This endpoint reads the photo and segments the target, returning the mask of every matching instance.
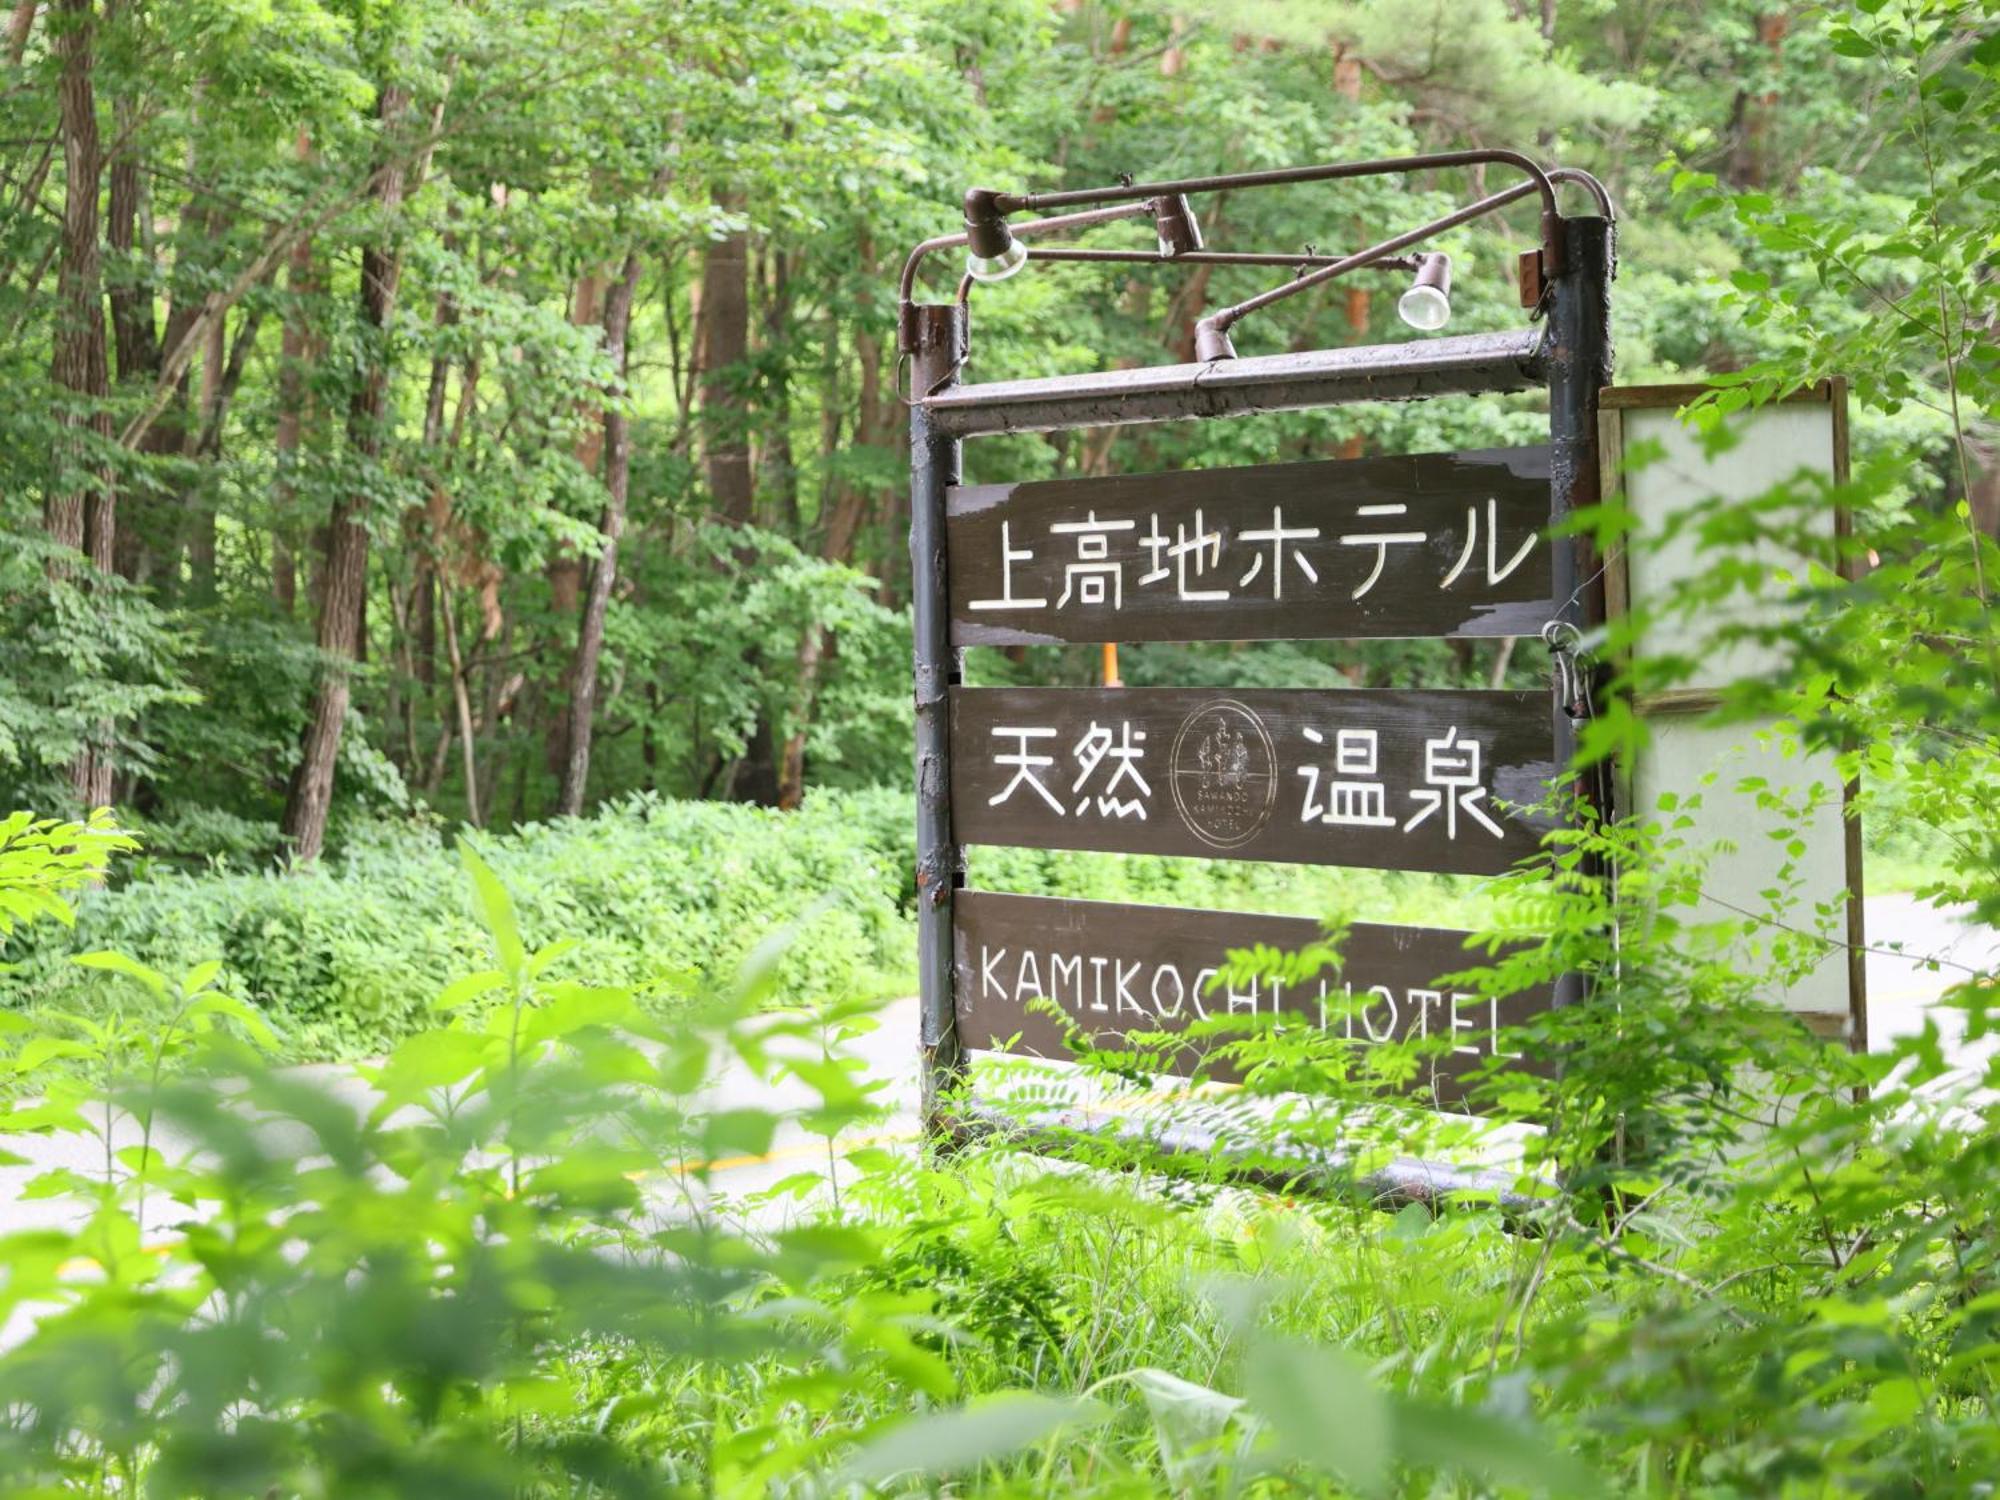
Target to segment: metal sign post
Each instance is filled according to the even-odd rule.
[[[952,938],[954,892],[963,880],[963,863],[952,825],[950,693],[961,681],[961,656],[949,639],[949,561],[944,521],[947,493],[960,480],[961,439],[937,428],[928,403],[954,380],[966,346],[967,324],[962,305],[916,306],[910,331],[913,388],[918,398],[911,405],[912,516],[911,525],[917,809],[917,932],[924,1119],[935,1122],[941,1092],[963,1070],[953,1013]]]
[[[1210,990],[1228,947],[1305,947],[1319,931],[1306,920],[965,892],[961,843],[1126,851],[1470,873],[1502,872],[1536,848],[1547,824],[1529,810],[1567,763],[1591,690],[1569,647],[1602,619],[1603,587],[1585,541],[1547,529],[1597,498],[1596,405],[1609,373],[1610,221],[1554,216],[1551,182],[1586,178],[1526,166],[1532,181],[1343,261],[1301,264],[1301,282],[1339,274],[1539,188],[1548,210],[1522,285],[1544,321],[1516,331],[1253,358],[1228,356],[1225,325],[1277,299],[1271,293],[1214,316],[1207,360],[1187,365],[974,385],[956,383],[966,341],[965,308],[908,301],[923,252],[970,241],[977,270],[1010,275],[1024,255],[996,214],[1039,204],[988,193],[968,195],[968,234],[925,242],[906,269],[902,337],[911,361],[919,940],[926,1120],[941,1128],[940,1097],[963,1068],[963,1050],[1018,1034],[1027,1051],[1061,1055],[1060,1029],[1028,1004],[1046,998],[1100,1042],[1135,1032],[1176,1032],[1213,1013],[1261,1013],[1327,1026],[1329,989]],[[1542,386],[1550,397],[1549,442],[1526,448],[1016,484],[961,485],[961,443],[982,435],[1227,416],[1346,403],[1520,391]],[[1556,648],[1551,692],[967,688],[959,653],[971,644],[1542,635]],[[1494,1051],[1502,1027],[1582,995],[1576,980],[1494,1003],[1438,987],[1436,976],[1465,966],[1462,932],[1362,925],[1352,929],[1342,983],[1366,1003],[1339,1006],[1334,1023],[1359,1046],[1415,1034],[1451,1043],[1422,1085],[1440,1105],[1459,1100],[1461,1074]],[[1145,200],[1168,225],[1167,195],[1234,184],[1209,179],[1051,196],[1047,207]],[[1277,182],[1414,169],[1393,161],[1257,175]],[[1191,1041],[1172,1066],[1193,1067],[1201,1049]],[[1466,157],[1522,165],[1511,152]]]

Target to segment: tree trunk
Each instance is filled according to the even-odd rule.
[[[99,237],[99,193],[103,169],[93,84],[94,0],[62,0],[52,42],[61,66],[58,86],[66,182],[52,356],[52,381],[64,393],[53,480],[45,504],[45,523],[53,540],[85,552],[95,572],[109,573],[115,561],[116,499],[113,478],[96,449],[112,440]],[[80,801],[92,808],[108,804],[111,796],[111,763],[101,744],[81,749],[70,768],[71,783]]]
[[[1746,90],[1736,96],[1733,125],[1734,142],[1726,172],[1728,182],[1741,189],[1759,189],[1770,185],[1770,132],[1777,115],[1779,94],[1774,87],[1754,93]],[[1769,11],[1757,14],[1754,22],[1757,41],[1766,50],[1771,75],[1776,76],[1791,18],[1787,11]]]
[[[421,435],[421,465],[431,470],[430,499],[405,508],[402,526],[407,555],[412,558],[410,586],[396,607],[401,648],[401,669],[409,692],[397,692],[393,675],[389,721],[401,716],[408,771],[414,777],[417,767],[417,716],[421,689],[435,684],[437,575],[442,555],[430,542],[435,529],[429,525],[431,513],[445,492],[443,474],[448,458],[443,445],[451,360],[442,332],[459,320],[454,299],[448,289],[438,296],[433,318],[434,342]],[[457,249],[457,236],[447,234],[444,246],[449,253]]]
[[[54,539],[70,547],[87,551],[86,514],[92,496],[101,489],[103,477],[92,465],[90,433],[109,435],[109,417],[102,405],[108,391],[99,245],[98,204],[102,167],[94,100],[93,71],[94,18],[92,0],[60,0],[61,17],[54,29],[53,47],[61,64],[58,85],[66,184],[52,348],[52,377],[57,387],[69,394],[57,416],[64,433],[58,439],[55,476],[45,503],[45,525]]]
[[[748,234],[738,231],[710,243],[704,255],[699,295],[697,359],[700,393],[700,430],[705,474],[717,517],[733,527],[746,527],[754,520],[754,473],[748,439],[749,411],[746,367],[750,313]],[[725,774],[726,795],[769,805],[777,799],[776,749],[768,718],[761,716],[750,733],[747,751]],[[741,193],[717,189],[714,202],[727,211],[742,207]],[[759,678],[766,669],[761,653],[753,649],[745,654],[744,671]]]
[[[562,544],[546,566],[546,577],[550,593],[549,616],[560,634],[561,624],[577,615],[581,605],[584,568],[572,547]],[[585,401],[577,404],[586,414],[573,451],[578,466],[595,478],[598,474],[604,450],[606,414],[598,402]],[[605,276],[594,270],[578,277],[572,301],[570,322],[575,326],[603,329]],[[573,742],[567,710],[553,715],[545,727],[543,748],[546,768],[561,784]],[[553,700],[559,705],[566,703],[571,690],[576,657],[575,648],[560,672]]]
[[[566,714],[566,746],[557,811],[572,817],[581,814],[588,777],[598,676],[608,604],[616,576],[619,542],[626,518],[631,456],[630,420],[623,407],[631,310],[640,273],[640,258],[635,251],[627,256],[621,279],[611,289],[604,311],[604,343],[616,372],[616,383],[603,415],[607,497],[600,526],[603,544],[592,566],[570,676]]]
[[[577,612],[582,594],[583,565],[573,551],[565,546],[548,565],[547,576],[551,592],[551,612],[561,619]],[[577,327],[598,327],[602,324],[605,277],[593,271],[577,278],[570,320]],[[601,412],[592,410],[577,438],[574,453],[578,465],[593,476],[597,474],[606,440]]]
[[[467,819],[475,827],[482,827],[477,766],[476,727],[471,711],[466,665],[461,652],[448,583],[440,593],[458,729],[457,736],[462,748],[463,771],[466,787]],[[441,743],[439,766],[432,779],[433,794],[440,778],[443,747]]]
[[[188,567],[188,596],[191,603],[202,606],[213,604],[216,596],[216,555],[217,533],[215,498],[211,487],[198,470],[183,493],[183,526]],[[224,377],[227,354],[227,314],[215,316],[204,331],[201,354],[201,374],[195,422],[185,442],[189,457],[203,456],[211,429],[219,438],[224,402]]]
[[[748,440],[748,417],[745,384],[749,326],[748,235],[740,230],[711,243],[704,257],[700,296],[700,368],[701,428],[707,481],[719,516],[733,526],[751,522],[754,487]],[[741,194],[717,192],[717,205],[728,210],[741,207]]]
[[[1966,496],[1972,519],[1981,532],[1991,536],[2000,536],[2000,442],[1985,441],[1969,435],[1966,442],[1968,452],[1972,460],[1970,489]]]
[[[131,136],[138,112],[138,101],[120,98],[115,111],[122,148],[108,163],[108,214],[104,239],[114,258],[106,271],[106,294],[110,305],[116,378],[121,391],[136,394],[150,390],[157,379],[163,355],[149,273],[157,267],[140,265],[138,225],[145,214],[146,189]],[[116,537],[115,568],[123,578],[144,584],[154,576],[157,550],[149,531],[154,523],[128,506]],[[161,451],[157,429],[140,450],[151,455]],[[170,434],[173,447],[178,448],[178,429]]]
[[[779,753],[777,803],[781,810],[796,810],[802,802],[805,788],[805,749],[817,684],[827,645],[826,631],[814,624],[804,634],[794,662],[796,687],[794,721]]]
[[[292,509],[309,405],[308,368],[318,354],[309,319],[309,303],[319,290],[315,268],[312,237],[303,235],[292,247],[287,262],[287,311],[282,332],[277,388],[277,416],[274,440],[277,476],[272,544],[272,588],[274,600],[287,616],[295,612],[297,579]],[[310,137],[302,128],[297,138],[296,153],[301,162],[311,159]]]
[[[797,809],[805,790],[805,748],[821,673],[830,645],[826,632],[815,623],[807,626],[793,657],[794,689],[792,723],[776,754],[776,804],[783,810]],[[853,335],[860,376],[853,408],[853,445],[858,448],[894,444],[900,406],[882,394],[882,348],[872,329],[872,299],[868,299],[854,325]],[[822,505],[820,555],[827,560],[853,566],[868,502],[877,496],[848,480],[831,486]],[[822,420],[822,465],[832,459],[839,432],[838,420]],[[836,364],[831,364],[822,403],[839,406]],[[879,498],[892,526],[900,486],[894,486]],[[864,235],[862,243],[863,264],[872,264],[872,241]],[[883,562],[885,579],[894,577]],[[885,548],[891,556],[901,549]]]
[[[17,67],[22,63],[34,19],[38,9],[39,0],[16,0],[8,23],[7,57],[9,65]]]
[[[118,377],[121,384],[148,383],[158,374],[160,351],[153,293],[144,284],[137,267],[126,263],[138,247],[137,229],[143,193],[139,162],[128,145],[109,164],[108,218],[105,230],[105,240],[120,262],[107,282]],[[120,106],[120,117],[130,117],[131,109]]]
[[[766,300],[762,320],[762,353],[773,361],[774,368],[759,426],[765,437],[756,462],[761,478],[756,487],[764,503],[764,524],[796,540],[799,536],[800,520],[796,462],[790,434],[792,411],[790,397],[792,340],[790,335],[793,295],[791,254],[774,245],[767,249]]]
[[[351,663],[358,661],[368,553],[368,493],[364,486],[338,501],[328,528],[324,582],[317,637],[323,660],[281,827],[296,862],[316,860],[323,848],[339,746],[351,695]],[[370,346],[348,414],[348,443],[366,470],[373,467],[381,454],[390,372],[387,341],[400,269],[400,253],[389,227],[386,243],[372,244],[362,251],[359,314]],[[405,171],[393,146],[385,143],[373,192],[386,220],[393,220],[404,199]],[[378,116],[386,128],[398,122],[410,101],[407,90],[390,84],[379,91]]]

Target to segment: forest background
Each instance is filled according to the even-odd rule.
[[[0,1252],[0,1487],[12,1494],[636,1495],[903,1492],[1142,1495],[1988,1495],[2000,1466],[2000,1067],[1991,959],[1939,954],[1922,1026],[1859,1051],[1813,1038],[1767,1001],[1844,944],[1843,904],[1801,902],[1802,809],[1766,785],[1740,836],[1770,836],[1788,863],[1750,908],[1715,919],[1677,800],[1571,830],[1489,888],[1248,864],[975,850],[980,886],[1477,927],[1485,994],[1581,975],[1616,1003],[1549,1010],[1520,1039],[1560,1069],[1490,1068],[1476,1102],[1526,1153],[1511,1186],[1381,1212],[1373,1165],[1467,1144],[1450,1119],[1393,1107],[1433,1037],[1354,1052],[1329,1029],[1248,1027],[1243,1116],[1197,1158],[1082,1131],[1059,1166],[995,1137],[946,1155],[876,1136],[891,1089],[848,1053],[909,961],[908,630],[892,280],[907,243],[955,225],[959,192],[1506,143],[1597,171],[1620,199],[1619,380],[1717,376],[1696,422],[1836,373],[1852,380],[1854,469],[1704,509],[1693,522],[1717,564],[1659,606],[1665,639],[1773,586],[1787,602],[1773,670],[1726,695],[1782,749],[1829,751],[1874,840],[1868,863],[1951,924],[2000,925],[2000,636],[1995,636],[2000,0],[1855,0],[1843,6],[1583,0],[1141,6],[360,0],[44,0],[1,9],[0,798],[71,822],[0,818],[0,1181],[18,1185]],[[1018,478],[1526,442],[1542,423],[1529,397],[973,444],[974,478]],[[1168,265],[1115,275],[1048,267],[974,296],[977,379],[1176,359],[1198,314],[1268,282]],[[1547,660],[1527,645],[1333,644],[1128,648],[1128,681],[1259,685],[1539,683]],[[1343,248],[1466,200],[1488,183],[1425,178],[1225,197],[1204,216],[1216,245]],[[1395,338],[1394,280],[1354,278],[1238,328],[1244,353]],[[1454,232],[1456,332],[1512,323],[1520,215]],[[718,1211],[719,1165],[767,1157],[782,1128],[811,1136],[814,1167]],[[1089,681],[1092,653],[973,653],[977,680]],[[1290,1173],[1314,1142],[1313,1193],[1236,1193],[1215,1180],[1233,1163]],[[1642,726],[1607,693],[1583,753],[1631,751]],[[802,1089],[796,1108],[719,1103],[743,1071]],[[1145,1046],[1082,1059],[1104,1082],[1153,1080]],[[1648,545],[1615,495],[1590,518],[1597,542]],[[1619,669],[1640,690],[1690,665],[1649,652]],[[338,1051],[360,1068],[271,1066]]]
[[[849,898],[791,964],[801,992],[842,993],[901,980],[910,833],[906,787],[910,722],[905,422],[893,328],[894,279],[910,243],[955,226],[961,191],[1229,171],[1476,145],[1512,145],[1596,171],[1622,206],[1615,334],[1622,382],[1749,368],[1803,343],[1784,317],[1744,309],[1825,279],[1772,235],[1769,209],[1892,227],[1908,215],[1924,162],[1877,95],[1891,68],[1811,7],[1752,0],[1420,0],[1189,6],[927,0],[887,8],[803,0],[514,0],[474,6],[438,0],[18,0],[7,17],[0,200],[0,805],[63,815],[112,804],[145,851],[86,913],[87,942],[182,963],[221,954],[233,984],[339,1047],[363,1047],[480,944],[443,848],[452,828],[526,829],[492,857],[608,970],[733,964],[766,926],[836,892]],[[1540,421],[1526,398],[982,441],[969,452],[972,477],[1014,479],[1526,442]],[[1164,265],[1123,271],[1053,266],[974,298],[974,380],[1189,359],[1198,315],[1268,284],[1270,272]],[[1542,655],[1497,642],[1127,647],[1125,680],[1255,686],[1536,683]],[[1975,413],[1960,448],[1935,371],[1858,370],[1857,452],[1915,456],[1878,502],[2000,521],[2000,464]],[[1377,916],[1438,897],[1392,878],[994,854],[986,884],[1324,913],[1363,884]],[[1215,246],[1345,249],[1469,199],[1486,185],[1476,171],[1217,197],[1204,213]],[[1241,325],[1244,354],[1400,338],[1394,278],[1354,276]],[[1529,208],[1453,231],[1455,332],[1514,321],[1514,252],[1534,239]],[[975,680],[1093,681],[1093,651],[972,652]],[[1832,334],[1869,325],[1866,290],[1845,286],[1814,310]],[[52,994],[75,979],[49,955],[20,982]],[[783,834],[750,807],[801,808]],[[1125,245],[1142,231],[1111,225],[1084,239]]]
[[[58,812],[112,802],[141,822],[155,858],[306,859],[421,805],[454,823],[514,825],[640,791],[794,806],[808,787],[896,783],[907,776],[907,485],[893,327],[894,277],[911,242],[954,227],[962,189],[1208,173],[1486,144],[1527,148],[1598,172],[1623,207],[1617,338],[1621,381],[1739,368],[1765,351],[1711,281],[1760,257],[1728,221],[1683,227],[1664,159],[1809,206],[1816,194],[1875,196],[1889,219],[1911,163],[1868,126],[1874,65],[1838,54],[1807,6],[1476,0],[1190,8],[934,0],[906,5],[224,0],[22,0],[9,20],[0,263],[5,588],[0,599],[0,802]],[[975,300],[974,379],[1184,360],[1200,312],[1264,286],[1270,272],[1166,267],[1113,272],[1057,266]],[[1530,422],[1462,404],[978,444],[977,471],[1014,478],[1478,445],[1520,435]],[[1443,175],[1221,197],[1205,228],[1216,245],[1343,249],[1472,196],[1480,183]],[[1127,651],[1127,676],[1374,682],[1402,672],[1444,683],[1491,675],[1485,646],[1332,645]],[[1244,324],[1245,353],[1397,338],[1393,279],[1353,277]],[[1527,208],[1455,235],[1457,331],[1512,322],[1513,252],[1534,239]],[[1988,465],[1969,496],[1989,530],[2000,517],[2000,472]],[[1932,502],[1960,498],[1939,422]],[[1078,678],[1094,658],[1019,666]]]

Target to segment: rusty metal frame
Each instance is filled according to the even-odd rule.
[[[927,239],[913,250],[901,275],[900,343],[913,363],[911,414],[913,603],[916,730],[918,952],[924,1119],[935,1140],[960,1139],[976,1120],[945,1110],[945,1094],[965,1069],[956,1027],[952,906],[964,879],[964,857],[952,830],[948,690],[962,678],[962,654],[949,640],[945,491],[959,481],[963,442],[975,436],[1227,416],[1359,402],[1546,389],[1550,398],[1551,520],[1557,524],[1598,499],[1597,404],[1610,376],[1609,284],[1615,268],[1609,197],[1589,174],[1558,168],[1547,172],[1519,153],[1480,151],[1035,195],[986,195],[1000,211],[1078,207],[1089,211],[1016,226],[1020,236],[1139,215],[1159,196],[1496,162],[1519,166],[1529,180],[1402,236],[1309,270],[1290,285],[1328,279],[1536,191],[1544,203],[1539,285],[1546,287],[1546,323],[1516,330],[1373,346],[963,386],[957,383],[969,338],[966,303],[918,304],[914,300],[918,270],[927,253],[967,242],[965,233]],[[1604,589],[1587,538],[1564,535],[1554,540],[1554,595],[1558,620],[1586,634],[1604,621]],[[1567,763],[1580,717],[1589,711],[1589,672],[1552,671],[1552,725],[1559,758]],[[1554,211],[1560,181],[1585,186],[1603,215],[1565,219]],[[1578,797],[1608,809],[1610,786],[1587,777]],[[1558,1005],[1586,998],[1580,976],[1557,990]],[[1092,260],[1163,260],[1167,257],[1090,253]],[[1409,1185],[1384,1183],[1391,1195],[1409,1201]]]
[[[1562,252],[1556,192],[1564,184],[1586,189],[1604,219],[1615,222],[1614,204],[1602,183],[1582,169],[1557,166],[1544,170],[1519,152],[1468,151],[1150,183],[1038,195],[1009,195],[978,188],[967,194],[968,215],[975,204],[999,213],[1087,204],[1093,207],[1009,226],[1013,237],[1023,239],[1155,213],[1162,198],[1248,187],[1291,184],[1494,163],[1517,166],[1528,174],[1524,181],[1347,257],[1327,257],[1312,253],[1185,251],[1175,254],[1135,250],[1059,248],[1028,252],[1030,260],[1290,266],[1295,272],[1294,281],[1227,310],[1231,324],[1250,310],[1359,268],[1408,269],[1411,262],[1393,253],[1537,193],[1543,198],[1543,246],[1535,255],[1537,288],[1557,274]],[[913,352],[913,320],[918,276],[925,258],[938,251],[967,245],[970,234],[964,231],[924,239],[909,252],[899,279],[899,353]]]
[[[913,414],[920,407],[931,430],[963,438],[1005,432],[1055,431],[1073,427],[1122,425],[1442,395],[1519,391],[1545,386],[1550,363],[1548,331],[1533,326],[1515,331],[1177,365],[929,389],[917,380]]]

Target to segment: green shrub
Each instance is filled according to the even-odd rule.
[[[472,843],[518,894],[524,925],[540,939],[570,938],[586,971],[658,1003],[718,983],[775,930],[794,929],[777,990],[788,1002],[841,998],[913,987],[914,807],[904,788],[816,793],[789,815],[739,804],[627,798],[589,818],[530,825],[504,835],[473,835]],[[82,899],[73,932],[50,926],[17,936],[0,955],[15,965],[0,981],[0,1002],[17,1009],[44,1002],[87,1013],[96,1008],[92,978],[69,962],[71,954],[112,949],[169,974],[218,958],[221,986],[270,1014],[296,1057],[371,1055],[422,1025],[428,998],[477,961],[484,941],[441,831],[431,823],[379,823],[350,832],[340,858],[306,870],[190,873],[155,864],[142,877]],[[972,882],[987,889],[1133,902],[1472,925],[1482,909],[1461,883],[1427,877],[1224,861],[980,848],[969,855]]]
[[[588,972],[658,1003],[727,978],[758,943],[783,927],[797,934],[780,970],[778,992],[793,1002],[844,997],[906,984],[909,950],[907,804],[893,793],[816,795],[795,815],[732,804],[630,799],[590,819],[534,825],[472,842],[517,892],[525,927],[540,940],[568,937]],[[485,946],[456,861],[435,829],[406,825],[352,841],[340,861],[292,873],[157,874],[81,900],[73,933],[49,925],[17,936],[6,955],[17,967],[0,982],[0,997],[16,1008],[43,1002],[90,1011],[95,981],[68,961],[72,954],[110,948],[170,974],[219,958],[224,987],[270,1014],[298,1056],[366,1055],[421,1026],[429,1000],[451,978],[475,966]]]

